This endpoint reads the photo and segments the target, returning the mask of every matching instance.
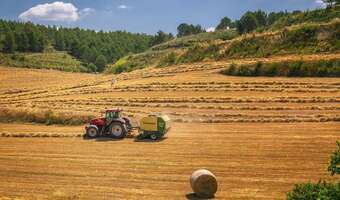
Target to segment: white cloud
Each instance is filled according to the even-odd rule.
[[[315,0],[315,3],[322,7],[326,7],[327,6],[325,2],[321,0]]]
[[[215,32],[216,27],[215,29],[215,27],[210,27],[205,30],[208,32]]]
[[[116,8],[121,9],[129,9],[131,7],[126,5],[122,4],[124,5],[120,5]]]
[[[23,20],[24,21],[50,21],[69,22],[73,22],[78,20],[82,17],[86,16],[94,12],[95,11],[91,8],[86,8],[79,11],[77,7],[76,7],[71,3],[66,3],[57,1],[52,3],[39,4],[31,8],[24,12],[19,15],[19,19]]]
[[[79,11],[79,15],[80,17],[84,17],[89,15],[95,12],[95,10],[91,8],[85,8]]]

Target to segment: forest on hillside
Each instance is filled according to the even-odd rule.
[[[136,53],[144,51],[152,45],[153,36],[142,34],[135,34],[121,31],[111,32],[98,32],[91,30],[86,30],[78,28],[59,28],[55,26],[50,26],[36,25],[32,23],[25,23],[0,20],[0,51],[7,53],[12,53],[16,51],[21,52],[41,52],[50,47],[60,51],[66,51],[70,54],[79,59],[92,71],[103,71],[107,63],[112,62],[129,53]]]

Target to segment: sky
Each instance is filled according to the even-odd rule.
[[[176,29],[179,24],[184,23],[199,24],[206,29],[213,30],[225,15],[234,20],[238,19],[248,10],[254,11],[260,9],[268,12],[286,10],[288,11],[312,9],[319,8],[324,6],[321,0],[57,0],[0,0],[0,18],[19,21],[29,21],[40,24],[70,27],[79,27],[89,29],[109,31],[123,30],[136,33],[144,33],[153,34],[160,30],[168,32],[176,33]]]

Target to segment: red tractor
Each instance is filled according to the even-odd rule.
[[[99,118],[93,119],[89,122],[91,123],[85,127],[86,131],[86,136],[89,138],[95,138],[101,136],[109,136],[120,139],[124,138],[126,135],[132,131],[132,127],[131,122],[128,118],[121,116],[121,114],[122,110],[118,109],[113,109],[115,110],[106,110],[105,115],[103,118]]]

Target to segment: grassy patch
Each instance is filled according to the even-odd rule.
[[[178,60],[178,55],[177,57],[176,53],[172,52],[170,53],[165,56],[160,60],[159,65],[161,67],[166,66],[170,66],[176,64]]]
[[[162,59],[163,58],[171,52],[169,51],[166,50],[162,51],[148,51],[143,53],[131,55],[124,57],[117,61],[114,65],[108,66],[108,67],[105,72],[108,73],[113,73],[118,74],[124,72],[129,72],[134,70],[152,66],[158,66]]]
[[[239,76],[277,76],[300,77],[340,77],[340,59],[333,59],[331,60],[326,60],[312,61],[306,62],[302,60],[296,61],[287,62],[279,63],[266,63],[258,62],[254,64],[243,65],[237,66],[233,63],[228,69],[222,70],[222,74],[228,75]]]
[[[205,60],[214,60],[218,58],[219,56],[219,52],[220,50],[218,45],[214,44],[209,44],[211,45],[197,45],[193,47],[188,49],[188,51],[181,56],[180,57],[178,60],[179,63],[184,63],[197,62]]]
[[[222,30],[224,31],[208,32],[183,37],[174,39],[165,43],[152,47],[152,50],[162,50],[174,48],[178,49],[179,48],[187,48],[192,47],[199,43],[206,42],[211,42],[217,40],[221,40],[225,41],[226,40],[230,40],[238,36],[238,34],[236,30]]]
[[[23,122],[36,123],[40,123],[48,125],[56,124],[65,125],[79,125],[87,123],[93,116],[78,115],[67,113],[56,113],[50,110],[39,111],[25,110],[18,110],[2,108],[0,110],[0,121],[3,122]]]
[[[16,67],[30,68],[45,69],[51,69],[63,71],[74,72],[89,72],[84,66],[82,66],[81,62],[71,56],[65,52],[45,52],[43,53],[24,53],[4,54],[0,54],[0,64]]]

